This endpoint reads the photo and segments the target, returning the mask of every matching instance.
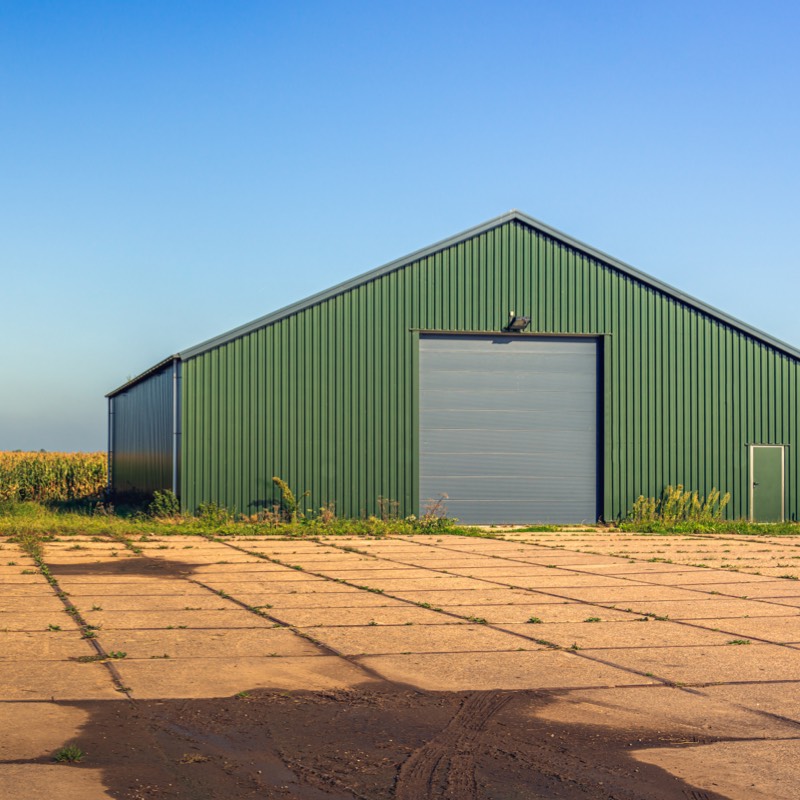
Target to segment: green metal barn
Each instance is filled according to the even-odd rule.
[[[309,491],[309,509],[333,502],[339,515],[376,513],[379,497],[399,502],[400,514],[418,514],[428,500],[446,494],[448,514],[468,523],[577,522],[624,516],[639,495],[658,495],[669,483],[706,493],[713,488],[732,493],[728,516],[768,521],[798,518],[800,462],[797,445],[800,351],[515,210],[453,237],[172,356],[108,395],[110,487],[115,494],[144,494],[172,488],[188,511],[209,500],[248,515],[279,501],[271,477],[280,476],[298,492]]]

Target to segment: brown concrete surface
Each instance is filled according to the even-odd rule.
[[[800,777],[794,767],[800,751],[800,584],[800,537],[662,536],[577,531],[533,533],[506,531],[497,539],[445,535],[376,539],[340,537],[318,542],[246,537],[216,541],[187,536],[147,536],[138,555],[117,542],[77,536],[44,543],[44,559],[58,585],[50,586],[31,559],[12,541],[0,541],[0,726],[0,797],[11,800],[50,796],[85,798],[194,797],[175,765],[158,768],[176,774],[175,788],[124,787],[115,777],[115,763],[103,761],[109,718],[122,731],[155,713],[159,703],[179,703],[183,720],[209,702],[218,709],[261,690],[275,697],[316,697],[328,702],[387,685],[438,708],[499,692],[498,708],[511,697],[529,726],[534,749],[540,726],[593,732],[586,741],[630,741],[624,763],[664,782],[652,796],[698,798],[793,798],[800,794]],[[303,768],[305,749],[261,769],[278,769],[289,794],[268,787],[261,796],[309,798],[385,795],[344,791],[340,773],[325,784],[318,766]],[[491,788],[502,772],[484,763],[465,799],[513,796]],[[68,743],[85,743],[81,766],[55,764],[51,754]],[[229,772],[239,780],[255,771],[229,751]],[[399,758],[398,770],[407,758],[423,758],[426,745]],[[428,788],[428,797],[445,797],[445,788]],[[146,757],[146,746],[131,743],[132,753]],[[531,787],[539,780],[531,766]]]

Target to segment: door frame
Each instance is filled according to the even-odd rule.
[[[752,443],[748,445],[749,457],[749,518],[750,522],[755,522],[754,493],[754,452],[756,448],[762,448],[779,449],[781,452],[781,511],[780,522],[785,522],[785,488],[786,466],[786,445],[780,444],[770,444]]]

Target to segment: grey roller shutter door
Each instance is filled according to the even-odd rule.
[[[598,514],[598,340],[591,338],[429,335],[420,337],[420,509],[431,499],[447,494],[447,514],[469,524],[549,522],[566,524],[596,521]]]

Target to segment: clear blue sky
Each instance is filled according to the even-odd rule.
[[[792,2],[413,2],[8,2],[0,4],[0,335],[0,449],[94,450],[106,448],[105,393],[171,353],[516,207],[795,345],[800,345],[796,236],[800,214],[800,7]]]

